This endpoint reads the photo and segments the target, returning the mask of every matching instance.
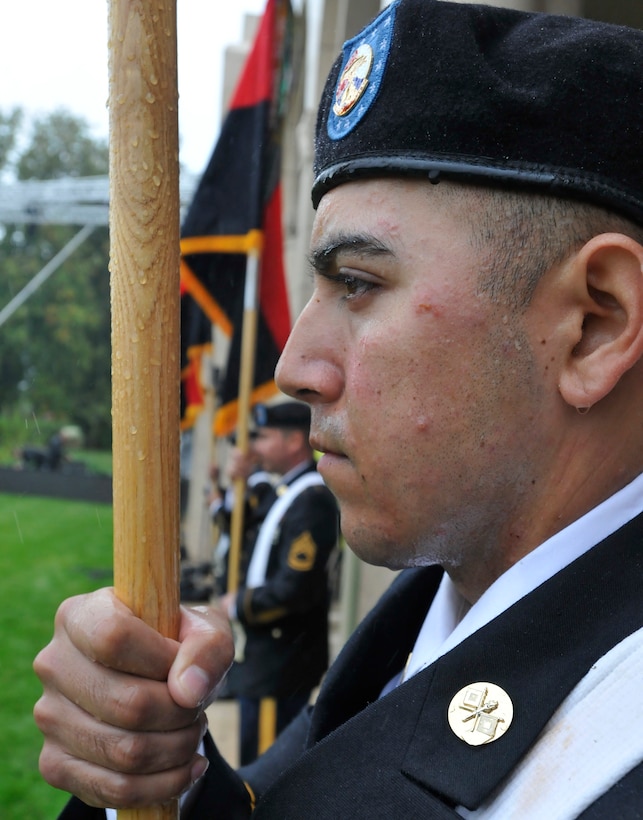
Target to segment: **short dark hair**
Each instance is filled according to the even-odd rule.
[[[594,236],[609,232],[623,233],[643,245],[643,228],[627,218],[599,206],[577,200],[559,198],[531,191],[504,189],[450,181],[431,186],[430,195],[439,190],[456,203],[460,217],[469,227],[475,250],[480,254],[479,275],[479,289],[497,303],[502,303],[519,310],[527,307],[542,276],[554,266],[579,249]]]

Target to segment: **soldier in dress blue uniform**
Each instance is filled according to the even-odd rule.
[[[342,50],[323,92],[316,133],[311,250],[315,288],[288,341],[275,376],[283,391],[311,405],[311,444],[324,453],[317,468],[339,501],[343,534],[353,550],[372,563],[403,570],[330,667],[313,708],[303,711],[262,757],[236,774],[229,771],[208,735],[200,756],[201,713],[231,656],[225,620],[210,611],[184,616],[185,640],[178,649],[135,620],[107,591],[63,605],[55,638],[35,664],[46,688],[35,714],[46,738],[40,766],[47,779],[95,806],[167,799],[190,787],[191,817],[266,820],[409,818],[633,819],[641,816],[643,773],[641,681],[643,674],[643,178],[643,32],[582,19],[437,0],[396,0]],[[90,817],[78,800],[66,817]],[[139,700],[124,695],[122,673]]]
[[[236,659],[227,677],[225,693],[238,699],[240,706],[240,758],[242,765],[252,762],[306,705],[328,666],[328,618],[330,602],[329,567],[338,539],[338,514],[336,502],[317,471],[312,449],[309,443],[310,408],[303,403],[286,401],[273,405],[259,404],[253,411],[255,429],[246,463],[246,473],[257,464],[264,473],[280,476],[269,495],[266,491],[252,513],[252,525],[246,532],[241,556],[239,589],[224,596],[223,605],[236,626],[237,646]],[[244,472],[237,458],[237,474]]]

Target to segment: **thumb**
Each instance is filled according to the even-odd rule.
[[[234,649],[232,634],[227,617],[219,608],[207,606],[181,607],[181,622],[179,638],[179,650],[168,675],[168,685],[171,696],[181,707],[190,708],[207,706],[214,698],[217,689],[233,661]]]

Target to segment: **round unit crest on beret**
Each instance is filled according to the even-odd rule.
[[[420,175],[436,183],[443,177],[496,185],[533,188],[562,197],[577,198],[607,207],[643,224],[643,31],[584,19],[439,0],[396,0],[357,36],[346,43],[329,76],[320,106],[317,125],[312,196],[315,208],[326,191],[354,179],[387,175]]]

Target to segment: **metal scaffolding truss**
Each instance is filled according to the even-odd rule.
[[[109,217],[109,179],[106,175],[93,177],[65,178],[53,180],[32,180],[16,182],[0,185],[0,224],[50,224],[88,226],[107,226]],[[180,173],[180,199],[182,212],[191,202],[198,178],[192,174]]]
[[[30,281],[0,312],[0,327],[4,324],[13,314],[60,266],[86,239],[96,227],[107,226],[109,222],[109,179],[106,175],[83,178],[65,178],[54,180],[32,180],[0,185],[0,224],[49,224],[82,226],[78,232]],[[185,209],[191,201],[198,181],[196,176],[182,173],[180,179],[181,219]]]

